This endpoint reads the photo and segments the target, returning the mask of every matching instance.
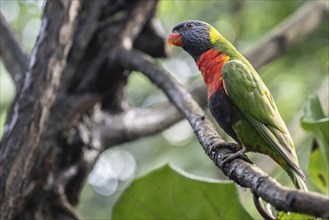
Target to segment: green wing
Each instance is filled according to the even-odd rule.
[[[261,136],[271,148],[273,152],[277,152],[282,157],[290,164],[291,168],[303,176],[298,166],[298,160],[295,152],[293,143],[289,133],[276,107],[273,99],[269,91],[259,76],[252,67],[252,69],[240,61],[236,60],[231,60],[224,65],[223,70],[223,78],[225,91],[234,104],[240,109],[243,114],[256,129]]]

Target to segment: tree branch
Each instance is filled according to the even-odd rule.
[[[103,111],[99,108],[95,109],[91,117],[91,123],[89,123],[90,137],[93,141],[92,142],[98,146],[92,146],[99,149],[102,145],[105,149],[116,145],[135,140],[139,138],[152,135],[162,131],[168,128],[183,118],[182,114],[177,109],[171,102],[166,102],[147,108],[136,108],[130,107],[118,114],[112,115],[105,111]],[[193,87],[192,96],[204,109],[207,105],[206,98],[202,97],[207,95],[203,91],[203,85],[199,84]]]
[[[93,114],[91,126],[91,134],[92,142],[95,148],[99,148],[100,146],[109,147],[142,137],[151,135],[159,132],[170,126],[182,117],[173,105],[167,104],[161,104],[155,107],[145,109],[137,108],[127,108],[127,110],[119,114],[111,115],[106,112],[101,111],[98,107]]]
[[[59,85],[69,49],[71,45],[76,15],[80,1],[70,1],[62,0],[60,1],[50,1],[46,4],[39,35],[31,56],[27,72],[22,80],[22,86],[18,91],[13,106],[10,119],[5,131],[1,145],[1,154],[0,167],[2,175],[7,178],[0,182],[1,195],[0,198],[0,219],[12,219],[16,205],[22,203],[21,199],[22,191],[28,182],[30,173],[36,159],[36,154],[41,149],[40,142],[44,134],[45,124],[48,119],[50,109],[54,101]]]
[[[145,25],[143,29],[134,42],[133,47],[134,48],[145,52],[153,57],[167,57],[171,54],[171,50],[168,44],[166,39],[165,32],[160,21],[156,18],[152,17]]]
[[[131,49],[136,38],[140,32],[146,22],[145,17],[150,17],[149,15],[153,12],[154,12],[155,7],[157,4],[157,0],[151,0],[153,1],[145,0],[139,0],[138,2],[137,0],[137,5],[131,13],[129,22],[126,24],[125,28],[122,33],[121,40],[122,46],[127,49]]]
[[[0,32],[1,30],[0,39],[0,55],[3,60],[4,64],[8,71],[11,75],[13,79],[16,83],[17,85],[17,81],[21,78],[21,74],[25,71],[25,69],[28,59],[28,55],[26,54],[15,33],[7,22],[5,18],[0,11]]]
[[[169,99],[188,120],[195,132],[203,148],[208,155],[219,168],[222,163],[224,157],[233,152],[225,148],[216,148],[216,146],[224,143],[209,119],[205,115],[203,111],[188,92],[164,69],[159,65],[149,56],[140,52],[134,51],[128,51],[122,49],[118,51],[118,61],[128,68],[142,72],[154,83],[163,90]],[[329,217],[329,211],[327,208],[329,205],[329,199],[317,193],[308,193],[296,190],[292,190],[282,186],[257,167],[240,159],[236,159],[226,164],[222,170],[228,177],[240,185],[251,189],[259,196],[274,206],[277,210],[289,211],[308,214],[321,217]]]
[[[294,13],[284,20],[272,30],[264,36],[264,38],[259,41],[255,47],[245,53],[245,55],[250,62],[252,63],[253,67],[257,69],[278,57],[304,39],[316,29],[319,25],[323,23],[328,16],[329,8],[328,2],[324,1],[308,1]]]

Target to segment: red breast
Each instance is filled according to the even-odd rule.
[[[208,88],[208,98],[212,96],[212,94],[218,90],[223,90],[224,92],[224,88],[222,76],[222,69],[224,65],[230,58],[230,57],[220,51],[216,51],[213,48],[201,54],[199,58],[198,58],[196,62],[198,67],[202,74],[205,82]]]

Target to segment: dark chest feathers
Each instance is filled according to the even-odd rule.
[[[242,116],[241,112],[240,111],[232,102],[226,94],[222,91],[218,90],[210,97],[209,96],[208,102],[209,108],[212,114],[215,118],[218,123],[225,132],[238,142],[239,142],[239,140],[236,135],[232,127]]]

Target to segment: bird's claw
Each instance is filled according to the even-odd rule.
[[[266,220],[273,220],[276,218],[273,215],[271,210],[270,207],[266,208],[264,206],[262,202],[260,197],[252,190],[253,197],[253,201],[257,210],[262,217]]]
[[[223,142],[225,143],[221,143],[213,147],[213,150],[217,150],[221,148],[225,148],[235,152],[239,151],[241,149],[241,145],[240,145],[233,143],[229,143]]]
[[[243,146],[239,145],[232,143],[222,143],[220,144],[215,146],[213,150],[217,150],[220,148],[226,148],[230,150],[235,152],[235,153],[223,156],[221,164],[219,165],[221,169],[225,167],[226,164],[237,158],[242,159],[249,163],[252,163],[246,155],[245,156],[246,148]]]
[[[221,162],[220,167],[222,168],[228,163],[235,159],[239,158],[251,163],[251,162],[247,156],[245,155],[246,149],[247,148],[243,148],[234,153],[233,154],[225,155]]]

